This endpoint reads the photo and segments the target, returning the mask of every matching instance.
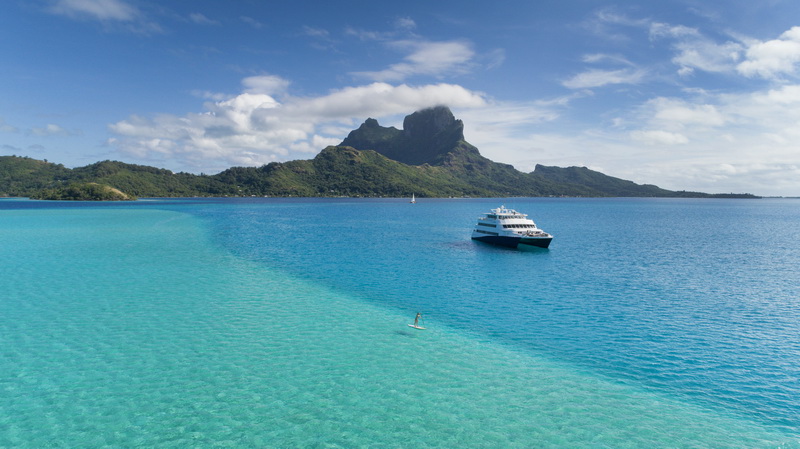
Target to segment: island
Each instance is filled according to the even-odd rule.
[[[511,165],[495,162],[481,155],[478,149],[464,139],[464,122],[455,118],[448,107],[438,106],[414,112],[404,118],[403,129],[381,126],[376,119],[369,118],[337,145],[324,148],[313,159],[271,163],[258,167],[232,167],[214,175],[177,173],[164,169],[108,160],[72,169],[50,162],[19,156],[0,156],[0,196],[14,196],[44,199],[128,199],[139,197],[242,197],[248,196],[307,197],[449,197],[633,197],[758,198],[748,193],[709,194],[700,192],[674,191],[609,176],[585,167],[561,167],[538,165],[529,173],[519,171]]]

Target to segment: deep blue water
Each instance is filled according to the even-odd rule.
[[[745,420],[796,441],[800,436],[800,218],[800,200],[633,199],[420,199],[413,205],[401,199],[173,199],[122,204],[58,203],[0,199],[0,220],[15,218],[23,223],[2,232],[22,232],[25,219],[36,223],[42,213],[53,219],[87,210],[113,216],[158,211],[175,212],[199,219],[209,243],[236,258],[264,267],[264,276],[275,273],[355,299],[345,310],[333,309],[338,316],[324,318],[350,326],[373,325],[372,315],[383,320],[382,310],[412,318],[420,310],[431,332],[458,332],[475,342],[505,347],[513,352],[547,359],[608,382],[634,388],[717,414]],[[469,237],[477,216],[502,204],[527,214],[555,237],[549,249],[510,250],[473,242]],[[719,446],[738,447],[734,441]]]
[[[746,414],[774,425],[800,429],[800,200],[633,199],[512,199],[508,200],[425,200],[413,206],[402,200],[311,200],[289,201],[246,201],[230,209],[211,209],[200,213],[214,221],[216,236],[237,254],[355,294],[367,300],[398,307],[412,316],[418,309],[428,317],[485,338],[546,353],[601,373]],[[528,214],[556,238],[549,250],[514,251],[471,242],[469,238],[475,218],[502,202]]]

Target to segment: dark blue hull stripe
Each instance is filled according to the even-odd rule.
[[[553,238],[541,238],[539,239],[521,239],[519,243],[522,245],[538,247],[543,248],[548,248]]]
[[[548,248],[552,238],[536,239],[524,239],[515,237],[493,236],[484,236],[480,237],[473,237],[473,240],[479,241],[496,245],[504,246],[512,248],[516,248],[519,244],[523,245],[532,246],[543,248]]]

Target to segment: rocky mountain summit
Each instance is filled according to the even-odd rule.
[[[348,136],[340,145],[352,147],[358,149],[368,149],[373,150],[393,160],[409,165],[421,165],[427,163],[431,165],[438,165],[454,148],[458,143],[464,141],[464,125],[461,120],[457,120],[447,107],[439,106],[418,111],[405,117],[402,131],[392,127],[381,127],[375,119],[369,118],[357,129],[351,132]]]

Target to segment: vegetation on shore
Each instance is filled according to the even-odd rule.
[[[133,201],[137,199],[135,196],[128,195],[113,187],[92,182],[85,183],[74,183],[66,186],[39,190],[30,196],[31,199],[48,200],[94,201]]]

